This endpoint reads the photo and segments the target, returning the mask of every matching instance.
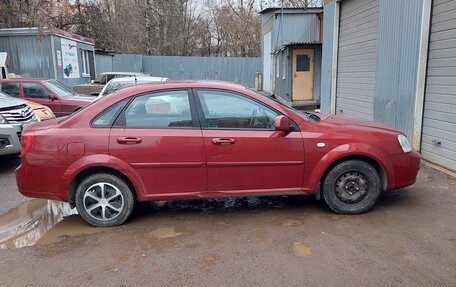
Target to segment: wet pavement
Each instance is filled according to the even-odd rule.
[[[94,228],[89,226],[65,204],[41,200],[28,200],[18,194],[14,181],[14,169],[19,160],[0,160],[0,248],[0,279],[0,286],[269,286],[456,286],[456,179],[424,166],[420,172],[418,182],[413,186],[382,195],[376,208],[367,214],[351,216],[336,215],[312,197],[298,196],[237,198],[146,203],[139,204],[131,219],[125,225],[114,228]]]

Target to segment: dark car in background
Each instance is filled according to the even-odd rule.
[[[13,97],[32,101],[49,107],[57,117],[69,115],[91,103],[95,98],[74,93],[70,88],[55,80],[51,79],[11,79],[9,80],[0,80],[0,90],[5,93]]]

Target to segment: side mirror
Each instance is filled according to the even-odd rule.
[[[281,131],[286,132],[291,131],[292,127],[291,120],[287,117],[283,115],[280,115],[276,117],[275,122],[275,130],[277,131]]]
[[[48,99],[52,101],[58,100],[57,97],[53,96],[55,95],[50,94],[49,96],[48,94]]]

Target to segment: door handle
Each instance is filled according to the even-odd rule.
[[[228,144],[235,144],[235,139],[231,138],[213,138],[212,141],[213,144],[219,144],[217,145]]]
[[[142,142],[142,140],[141,138],[131,137],[119,137],[117,140],[118,143],[121,144],[138,144]]]

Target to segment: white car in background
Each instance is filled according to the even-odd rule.
[[[140,77],[131,77],[119,78],[115,78],[109,81],[104,87],[100,93],[97,98],[97,100],[102,98],[123,88],[124,88],[136,85],[149,83],[156,82],[164,82],[168,80],[168,78],[162,77],[142,76],[138,76]]]

